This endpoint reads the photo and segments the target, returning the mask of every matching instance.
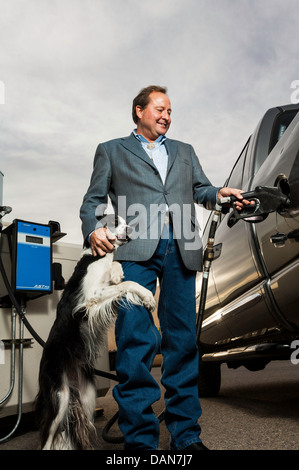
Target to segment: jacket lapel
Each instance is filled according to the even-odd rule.
[[[121,144],[124,147],[139,158],[143,160],[148,164],[154,168],[155,168],[155,166],[145,151],[140,143],[136,138],[133,133],[128,137],[122,138],[121,140]]]
[[[148,164],[154,168],[156,168],[154,164],[149,157],[145,151],[142,147],[140,143],[136,138],[133,133],[130,136],[120,139],[121,144],[129,151],[146,162]],[[168,163],[167,174],[168,174],[174,162],[177,155],[178,150],[176,141],[170,139],[166,139],[165,144],[168,154]]]
[[[167,174],[168,174],[174,162],[177,155],[178,148],[177,147],[177,143],[173,140],[167,139],[165,140],[165,144],[168,154],[168,165]]]

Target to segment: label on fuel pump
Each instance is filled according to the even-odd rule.
[[[40,291],[46,293],[51,291],[51,265],[52,261],[51,246],[51,231],[50,226],[21,221],[17,221],[16,256],[16,279],[15,288],[19,291]]]

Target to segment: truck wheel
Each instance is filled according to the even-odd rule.
[[[221,381],[221,363],[213,362],[204,362],[200,360],[199,363],[198,386],[198,391],[199,397],[213,397],[218,395],[220,389]]]

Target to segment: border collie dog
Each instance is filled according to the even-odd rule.
[[[91,254],[91,250],[85,250],[66,286],[57,307],[57,315],[43,351],[39,374],[39,390],[36,400],[36,411],[40,432],[40,445],[43,450],[58,449],[93,449],[92,442],[95,436],[93,421],[96,396],[93,371],[96,359],[104,346],[107,330],[115,319],[118,305],[123,302],[130,304],[142,304],[150,311],[155,309],[155,301],[151,292],[135,282],[127,281],[122,282],[123,274],[121,264],[113,260],[113,253],[108,253],[103,257],[96,257]],[[115,249],[127,240],[128,227],[120,217],[107,215],[105,221],[108,229],[115,234]]]

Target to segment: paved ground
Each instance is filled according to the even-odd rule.
[[[233,371],[222,365],[222,384],[219,398],[207,398],[201,400],[203,411],[200,423],[202,428],[202,441],[212,450],[299,450],[299,365],[293,365],[288,361],[270,363],[264,371],[250,372],[243,367]],[[31,421],[24,416],[22,425],[17,433],[7,442],[0,444],[0,450],[36,450],[38,446],[38,434]],[[107,443],[102,437],[102,431],[106,424],[117,410],[111,391],[101,399],[101,405],[104,410],[104,414],[96,419],[96,425],[98,436],[98,444],[97,449],[102,450],[113,451],[122,450],[122,443]],[[161,429],[160,450],[168,449],[169,435],[164,423],[161,423]],[[161,400],[153,407],[158,415],[163,409],[163,400]],[[115,424],[109,435],[114,436],[121,436]],[[159,378],[160,368],[156,367],[153,371],[154,377]],[[1,436],[5,434],[5,430],[0,426]]]

